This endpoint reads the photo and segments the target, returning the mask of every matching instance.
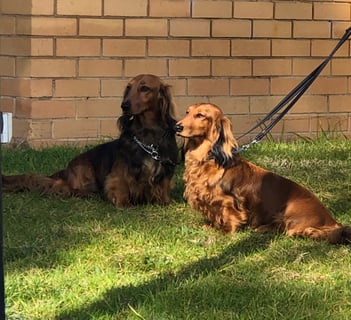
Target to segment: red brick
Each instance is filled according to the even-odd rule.
[[[31,139],[51,139],[52,137],[52,121],[32,121],[31,126]]]
[[[166,84],[170,86],[171,92],[173,96],[187,95],[186,94],[186,90],[187,84],[186,79],[168,79],[164,82],[166,82]]]
[[[350,4],[344,3],[335,3],[335,1],[332,3],[322,3],[314,2],[314,19],[317,20],[344,20],[349,21],[351,17],[350,15],[351,13],[351,8]]]
[[[9,16],[0,16],[0,34],[7,35],[15,34],[15,27],[16,29],[15,22],[15,17]]]
[[[104,15],[107,16],[121,16],[119,17],[130,16],[140,17],[148,15],[147,14],[147,10],[148,2],[144,0],[123,1],[119,0],[118,1],[114,0],[105,0],[104,3]]]
[[[30,80],[30,97],[42,97],[40,98],[46,97],[50,97],[53,95],[52,80],[50,79],[35,79]]]
[[[21,56],[25,56],[30,55],[31,49],[31,41],[29,38],[19,37],[0,37],[0,54],[2,55]]]
[[[191,48],[192,56],[229,56],[230,54],[230,40],[214,39],[210,39],[206,40],[200,39],[196,40],[196,39],[191,41]]]
[[[0,111],[5,112],[9,112],[14,113],[15,111],[15,98],[9,97],[1,97],[0,95]]]
[[[31,121],[27,119],[23,119],[13,118],[12,128],[13,130],[13,139],[19,141],[19,142],[23,142],[25,141],[23,137],[30,137],[31,133],[30,123]]]
[[[348,117],[345,115],[322,114],[315,117],[313,117],[311,124],[311,129],[314,131],[321,132],[321,131],[334,133],[334,134],[341,131],[346,131],[348,127]]]
[[[302,76],[306,76],[312,72],[317,66],[319,66],[322,61],[319,59],[315,59],[307,58],[305,59],[293,59],[293,70],[292,74],[295,75]],[[330,64],[327,64],[321,74],[322,75],[330,75]]]
[[[56,54],[59,56],[100,56],[100,40],[96,39],[87,39],[77,38],[75,39],[57,39],[56,44]]]
[[[38,35],[49,36],[53,35],[62,36],[77,35],[77,24],[76,19],[72,18],[45,17],[34,17],[36,16],[30,18],[26,17],[22,17],[17,19],[17,34],[32,35]]]
[[[207,0],[204,0],[200,1],[196,1],[192,2],[192,17],[195,18],[231,18],[232,16],[232,1],[224,1],[220,0],[216,1]]]
[[[225,79],[189,79],[188,82],[188,94],[191,95],[202,95],[209,96],[214,95],[212,96],[221,95],[228,95],[229,93],[229,81]]]
[[[172,76],[209,76],[210,74],[210,60],[204,59],[182,59],[179,58],[175,59],[170,59],[169,62],[169,74]]]
[[[350,112],[351,108],[351,96],[349,95],[345,95],[335,96],[331,95],[329,98],[329,111],[332,112],[346,112],[346,113]]]
[[[31,103],[31,117],[34,119],[49,119],[60,118],[75,117],[76,113],[75,101],[65,100],[33,100]]]
[[[116,120],[114,119],[103,119],[101,120],[100,121],[100,133],[101,137],[115,138],[115,137],[119,136],[119,132],[116,124]]]
[[[53,15],[54,13],[54,0],[31,0],[32,8],[32,15]]]
[[[55,97],[97,97],[99,94],[99,80],[86,80],[68,79],[66,80],[56,80],[55,93]]]
[[[20,99],[16,99],[16,102],[15,117],[22,118],[30,118],[32,113],[32,100],[34,99],[29,98],[25,98],[21,97]]]
[[[76,103],[77,107],[77,118],[103,118],[110,117],[117,118],[121,113],[120,103],[120,99],[91,99],[87,100],[86,99],[82,100],[78,100]]]
[[[295,78],[287,77],[273,77],[271,80],[270,90],[270,94],[275,95],[285,95],[289,92],[302,81],[303,77],[293,77]]]
[[[123,95],[124,90],[127,84],[127,80],[116,80],[108,79],[104,79],[102,80],[101,81],[101,95],[104,97],[122,97]]]
[[[256,96],[250,97],[250,113],[253,114],[265,114],[271,111],[279,102],[282,98],[281,96],[272,96],[266,95],[264,96]]]
[[[161,17],[189,17],[190,15],[190,3],[192,3],[188,0],[176,0],[178,1],[170,0],[150,0],[150,16]]]
[[[125,32],[126,36],[168,36],[168,23],[166,19],[126,19],[125,24]]]
[[[212,62],[212,75],[215,76],[248,76],[252,75],[252,61],[249,59],[213,59]]]
[[[190,40],[180,40],[166,39],[168,40],[160,39],[150,39],[148,43],[148,55],[151,56],[189,56],[190,54]]]
[[[97,16],[102,14],[102,1],[100,0],[91,0],[87,1],[75,0],[56,0],[57,2],[57,13],[60,15],[76,15],[93,16]]]
[[[230,95],[238,96],[243,95],[264,95],[268,94],[269,90],[269,81],[268,79],[248,78],[238,78],[234,79],[230,79]]]
[[[55,120],[53,123],[53,137],[56,139],[70,138],[71,139],[91,137],[97,138],[99,136],[100,128],[99,121],[95,120],[87,119],[73,120],[67,119],[65,120]]]
[[[299,100],[293,107],[289,112],[289,114],[298,113],[308,113],[327,112],[327,96],[309,95],[303,95]],[[255,114],[259,113],[263,113],[265,114],[271,111],[285,96],[261,96],[257,97],[252,97],[250,100],[250,111]]]
[[[351,65],[350,58],[337,58],[331,61],[331,65],[332,75],[343,75],[347,76],[351,75]],[[351,104],[350,106],[350,111],[351,109]]]
[[[324,21],[295,21],[293,27],[293,34],[294,38],[329,38],[331,34],[331,31],[330,22]]]
[[[308,40],[281,40],[275,39],[273,40],[272,41],[272,56],[281,56],[285,57],[290,56],[309,56],[310,54],[310,41]]]
[[[32,5],[31,2],[23,2],[23,0],[12,0],[10,1],[6,0],[2,0],[0,4],[1,6],[1,13],[4,14],[20,14],[18,15],[27,14],[31,14],[32,9]]]
[[[270,56],[271,50],[271,44],[270,40],[256,39],[245,40],[243,39],[236,39],[231,41],[231,48],[232,56],[241,56],[245,57],[256,56]]]
[[[0,91],[3,95],[7,96],[26,97],[45,97],[52,96],[52,80],[37,79],[39,80],[21,79],[16,78],[14,79],[1,79],[0,87]]]
[[[215,37],[250,37],[251,35],[251,21],[247,20],[220,19],[216,19],[212,21],[212,36]]]
[[[291,63],[291,59],[257,59],[253,61],[253,75],[258,75],[260,76],[265,75],[269,76],[274,75],[290,75],[292,71]]]
[[[23,59],[18,59],[16,67],[16,75],[20,77],[70,77],[75,76],[76,72],[75,65],[76,65],[75,61],[71,60],[61,59],[30,59],[27,58]]]
[[[307,114],[316,113],[324,113],[328,112],[328,100],[327,96],[323,95],[309,95],[308,92],[302,96],[294,106],[290,112],[293,113],[309,113]]]
[[[256,124],[259,119],[255,117],[247,115],[236,115],[234,116],[229,116],[230,119],[232,123],[232,128],[234,135],[238,136],[243,133],[250,129]],[[249,141],[241,140],[240,141],[241,143],[245,143]]]
[[[224,114],[228,115],[229,114],[233,115],[244,114],[248,114],[249,112],[249,105],[250,107],[249,98],[247,97],[234,97],[232,96],[220,97],[216,96],[218,97],[210,97],[209,102],[215,104],[221,108],[224,113]]]
[[[279,2],[275,3],[275,17],[276,19],[301,20],[307,20],[312,19],[312,3],[305,3],[289,1],[285,1],[287,2]]]
[[[138,74],[144,73],[148,73],[155,74],[159,76],[166,76],[168,71],[167,68],[167,61],[164,59],[126,59],[125,62],[125,76],[132,77]]]
[[[136,57],[144,57],[146,52],[146,39],[104,39],[103,42],[103,56]]]
[[[258,38],[262,37],[273,38],[290,38],[292,34],[292,23],[289,21],[264,20],[254,20],[253,23],[253,37],[258,37]]]
[[[273,18],[273,3],[269,2],[260,2],[254,1],[256,2],[240,1],[234,1],[234,18],[238,18],[261,19],[269,19]]]
[[[320,77],[316,79],[316,80],[311,86],[309,90],[310,94],[346,94],[347,92],[347,77]]]
[[[123,19],[100,19],[84,18],[80,18],[79,21],[79,34],[85,36],[112,36],[114,37],[123,35]]]
[[[311,50],[311,54],[312,56],[316,56],[327,57],[331,52],[334,48],[338,42],[338,40],[328,40],[324,39],[326,40],[312,40]],[[334,56],[336,57],[341,56],[347,57],[349,54],[349,49],[348,47],[345,43],[343,46],[338,49]]]
[[[114,77],[122,75],[122,60],[113,60],[107,59],[109,60],[99,59],[81,59],[79,62],[79,76],[86,77]]]
[[[54,47],[54,43],[53,39],[49,38],[33,38],[35,39],[31,39],[31,55],[34,56],[53,56],[54,50],[53,45]]]
[[[170,21],[170,35],[176,37],[206,37],[210,36],[210,22],[209,20],[201,19],[176,19]]]
[[[332,37],[338,39],[339,39],[344,35],[346,30],[350,27],[350,22],[343,21],[345,22],[337,21],[333,21],[332,26]]]
[[[11,77],[15,76],[15,59],[14,57],[10,57],[0,56],[0,76],[6,76]]]
[[[274,133],[279,133],[279,135],[283,136],[284,134],[287,135],[290,133],[309,133],[311,125],[309,117],[304,116],[292,115],[289,114],[280,122],[276,125],[272,131]]]

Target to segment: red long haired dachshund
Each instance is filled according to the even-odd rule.
[[[351,227],[346,227],[335,221],[331,214],[312,192],[292,181],[257,166],[243,159],[237,152],[238,145],[232,133],[230,120],[224,116],[220,108],[212,104],[203,103],[190,106],[184,119],[180,120],[176,126],[177,134],[185,138],[185,168],[184,177],[185,187],[184,196],[192,208],[199,211],[208,219],[212,226],[220,228],[225,232],[234,232],[243,226],[249,226],[259,231],[275,231],[284,232],[290,236],[302,236],[317,239],[325,239],[331,243],[347,244],[351,242]]]
[[[141,74],[132,79],[127,85],[121,106],[122,114],[117,122],[121,136],[116,140],[99,145],[79,155],[68,163],[66,168],[50,176],[25,174],[13,176],[2,176],[2,182],[4,191],[38,190],[47,194],[84,196],[95,193],[99,193],[106,196],[113,204],[119,207],[127,207],[135,204],[148,203],[157,203],[163,205],[169,203],[170,199],[171,182],[178,156],[178,148],[176,143],[174,127],[176,121],[174,117],[174,106],[169,87],[155,75]]]

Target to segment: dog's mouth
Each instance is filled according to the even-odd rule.
[[[188,132],[186,132],[186,130],[177,131],[180,129],[176,127],[178,126],[175,126],[174,128],[176,135],[183,138],[192,139],[198,138],[202,138],[205,136],[202,134],[192,134]]]

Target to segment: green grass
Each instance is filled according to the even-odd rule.
[[[155,320],[182,319],[333,319],[351,319],[351,251],[349,246],[335,246],[306,239],[289,238],[283,235],[261,234],[246,230],[230,235],[223,235],[219,231],[202,229],[203,222],[202,216],[189,208],[182,198],[183,187],[181,177],[183,168],[178,166],[172,203],[168,207],[144,206],[127,209],[117,209],[97,196],[86,199],[51,197],[29,192],[3,195],[4,219],[4,248],[7,319],[82,319],[149,319]],[[252,148],[244,154],[247,159],[303,184],[315,192],[341,223],[351,225],[351,139],[319,139],[313,142],[279,143],[266,142]],[[82,149],[69,147],[55,147],[40,151],[3,148],[3,171],[7,174],[30,172],[50,173],[62,167]]]

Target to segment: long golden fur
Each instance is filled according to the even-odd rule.
[[[113,141],[99,145],[90,150],[79,155],[70,162],[66,168],[50,176],[32,175],[2,176],[4,191],[37,190],[50,194],[85,196],[94,193],[104,194],[114,204],[119,207],[127,207],[134,204],[149,203],[167,204],[170,200],[171,181],[177,160],[178,149],[176,144],[174,126],[176,122],[174,118],[174,106],[168,85],[162,82],[157,76],[148,74],[141,74],[132,79],[127,85],[121,106],[123,113],[117,122],[120,132],[120,137]]]
[[[237,153],[238,144],[232,133],[230,120],[224,116],[220,108],[212,104],[203,103],[190,106],[184,119],[180,120],[176,126],[177,134],[185,138],[185,169],[184,176],[185,188],[184,195],[191,207],[201,212],[213,226],[220,228],[225,232],[234,232],[244,226],[249,226],[259,231],[275,231],[284,232],[290,236],[303,236],[315,239],[325,239],[332,243],[351,243],[351,228],[343,226],[334,219],[326,208],[311,191],[292,181],[268,171],[245,160]]]

